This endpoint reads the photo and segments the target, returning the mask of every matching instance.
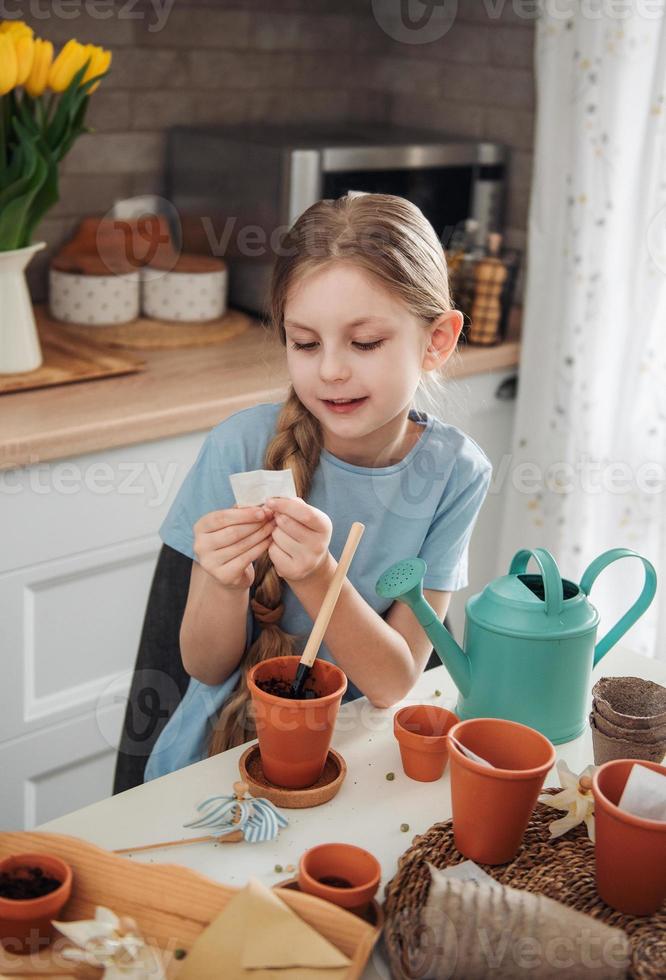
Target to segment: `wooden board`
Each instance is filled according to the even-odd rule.
[[[44,360],[40,368],[30,372],[11,374],[0,374],[0,394],[27,390],[134,373],[143,369],[146,363],[135,355],[117,353],[88,340],[70,335],[54,323],[40,322],[38,317],[38,330]]]
[[[145,939],[165,952],[170,978],[176,976],[179,964],[168,956],[177,948],[188,950],[201,932],[239,890],[215,882],[187,868],[169,864],[142,864],[111,853],[74,837],[36,832],[0,832],[0,859],[21,852],[49,852],[68,862],[73,870],[72,896],[60,915],[63,920],[93,918],[96,905],[105,905],[119,915],[128,915],[135,919]],[[286,889],[279,894],[284,903],[352,960],[346,980],[357,980],[361,977],[379,932],[356,916],[329,903],[309,895]],[[77,977],[69,964],[45,950],[39,954],[23,957],[11,954],[0,948],[0,973],[8,977],[41,976]]]
[[[35,312],[39,324],[53,326],[68,336],[108,347],[135,350],[163,350],[207,346],[219,344],[240,334],[258,322],[248,315],[236,310],[228,310],[222,318],[202,323],[170,322],[141,317],[128,323],[97,326],[75,325],[54,320],[44,308],[37,307]]]

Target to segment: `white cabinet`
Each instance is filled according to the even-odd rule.
[[[503,517],[505,486],[504,477],[510,458],[515,412],[515,393],[516,368],[479,374],[460,380],[446,382],[440,413],[441,420],[457,426],[477,442],[493,464],[493,480],[473,532],[469,552],[469,585],[452,596],[449,612],[449,618],[455,638],[461,643],[464,631],[464,608],[467,598],[479,591],[493,578],[505,571],[498,567],[499,531]]]
[[[198,451],[205,434],[201,432],[0,473],[0,654],[3,668],[0,690],[0,828],[25,829],[110,795],[118,740],[148,594],[160,542],[157,531],[170,503]]]

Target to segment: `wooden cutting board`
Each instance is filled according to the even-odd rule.
[[[236,893],[237,889],[217,883],[190,869],[177,865],[139,863],[104,850],[75,837],[29,831],[0,833],[0,858],[23,852],[49,852],[66,861],[73,869],[72,896],[59,915],[63,921],[93,918],[96,905],[105,905],[117,914],[134,918],[144,936],[154,945],[163,950],[170,980],[176,977],[180,963],[171,956],[176,948],[188,950],[202,931]],[[298,915],[352,960],[345,980],[359,980],[378,936],[378,930],[351,913],[310,895],[286,889],[280,891],[280,898]],[[44,976],[76,979],[84,974],[72,973],[72,965],[46,950],[23,958],[7,952],[0,945],[0,974],[9,977]],[[234,846],[258,846],[243,843]]]
[[[252,326],[256,326],[258,321],[252,317],[238,310],[229,309],[221,318],[205,322],[172,322],[144,317],[126,323],[96,326],[62,323],[53,319],[45,308],[36,306],[35,311],[39,331],[49,326],[70,337],[102,346],[127,350],[167,350],[217,345],[244,332]]]
[[[38,330],[44,360],[40,368],[30,372],[11,374],[0,374],[0,394],[84,381],[138,372],[145,367],[145,361],[134,354],[123,353],[106,348],[86,338],[74,336],[54,323],[37,319]]]

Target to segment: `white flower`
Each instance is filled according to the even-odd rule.
[[[582,822],[586,824],[589,839],[594,842],[595,837],[594,818],[594,798],[592,792],[592,777],[597,767],[589,764],[580,775],[572,774],[564,760],[559,760],[557,766],[562,790],[554,795],[544,794],[539,797],[539,802],[557,809],[567,811],[567,815],[549,824],[551,838],[559,837]]]
[[[61,952],[64,958],[104,969],[104,980],[144,980],[149,977],[153,980],[164,980],[164,969],[158,952],[147,944],[139,934],[135,921],[128,918],[119,919],[109,908],[97,906],[94,919],[70,922],[52,920],[55,927],[78,948],[67,948]]]

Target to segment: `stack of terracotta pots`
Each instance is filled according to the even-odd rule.
[[[600,765],[613,759],[636,759],[660,763],[666,754],[666,688],[654,682],[637,677],[606,677],[600,679],[593,688],[593,705],[589,720],[592,732],[595,764]]]
[[[153,318],[176,322],[203,322],[219,318],[226,311],[228,284],[226,263],[212,256],[179,254],[174,244],[166,217],[147,215],[136,219],[86,218],[80,224],[74,237],[60,249],[50,263],[50,310],[54,317],[65,322],[90,325],[129,323],[142,313]]]

